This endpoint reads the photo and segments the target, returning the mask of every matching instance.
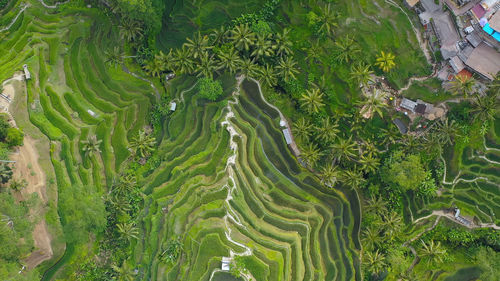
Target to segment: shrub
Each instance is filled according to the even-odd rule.
[[[222,85],[220,81],[214,81],[213,79],[209,78],[200,78],[198,82],[198,88],[199,92],[202,97],[212,101],[214,101],[222,95],[223,91]]]
[[[5,140],[9,147],[18,146],[24,145],[23,144],[24,134],[20,129],[14,128],[10,128],[8,129],[7,130],[7,135]]]

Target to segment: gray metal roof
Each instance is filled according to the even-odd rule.
[[[286,129],[284,129],[282,130],[287,144],[292,144],[292,139],[290,131],[287,127]]]
[[[402,134],[406,134],[408,130],[405,124],[398,118],[397,118],[393,120],[393,123],[397,126],[399,130]]]

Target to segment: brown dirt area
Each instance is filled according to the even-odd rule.
[[[26,199],[33,193],[37,193],[44,206],[48,201],[46,190],[46,176],[44,171],[39,163],[39,154],[36,147],[37,141],[28,135],[25,135],[24,141],[24,145],[18,148],[10,157],[12,161],[17,161],[12,165],[14,172],[13,179],[22,180],[26,180],[27,186],[20,191],[20,195],[21,199]],[[36,217],[41,217],[34,227],[33,233],[34,244],[36,249],[24,262],[29,270],[34,268],[44,261],[51,259],[53,255],[51,243],[51,237],[48,231],[42,207],[29,210]],[[22,80],[22,76],[16,74],[13,78],[8,80],[3,83],[3,94],[13,101],[16,94],[16,88],[11,84],[9,80]],[[10,102],[3,97],[0,97],[0,112],[6,112],[10,107]],[[15,122],[12,124],[15,126]]]

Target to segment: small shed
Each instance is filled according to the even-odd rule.
[[[475,48],[475,47],[479,46],[479,44],[483,41],[481,37],[475,32],[472,32],[466,36],[466,40]]]
[[[168,81],[174,78],[175,78],[176,74],[175,76],[175,73],[169,73],[165,75],[165,81]]]
[[[231,258],[229,257],[222,257],[222,259],[221,270],[226,271],[230,271]]]
[[[393,120],[393,122],[398,128],[400,132],[400,133],[405,134],[409,131],[408,130],[405,124],[398,118],[397,118]]]
[[[288,128],[282,130],[287,144],[289,145],[292,144],[292,139],[290,131]]]
[[[170,111],[172,111],[172,112],[176,110],[176,106],[177,106],[176,102],[171,102],[170,105]]]
[[[89,113],[92,117],[96,117],[97,114],[91,110],[89,109],[88,108],[87,113]]]
[[[28,69],[28,68],[27,64],[24,64],[23,67],[24,72],[25,76],[26,81],[27,80],[31,79],[31,75]]]
[[[453,56],[455,57],[450,58],[450,65],[456,73],[458,73],[465,68],[465,66],[463,62],[462,62],[458,56]]]
[[[283,127],[287,127],[287,122],[286,121],[282,119],[281,121],[280,119],[280,126]]]
[[[426,104],[420,103],[415,107],[415,112],[419,114],[423,114],[422,115],[425,113],[427,105],[426,107]]]
[[[403,98],[400,105],[403,108],[408,110],[412,112],[414,112],[415,108],[417,105],[418,104],[414,101],[410,100],[406,98]]]

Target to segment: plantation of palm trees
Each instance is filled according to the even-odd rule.
[[[0,82],[9,78],[26,63],[32,75],[15,95],[13,117],[26,134],[37,139],[47,149],[39,151],[46,175],[48,203],[42,208],[54,252],[52,257],[35,268],[25,268],[25,254],[10,258],[8,268],[0,262],[0,280],[45,280],[208,280],[449,280],[465,271],[471,279],[495,276],[498,253],[499,198],[500,126],[498,115],[498,79],[491,84],[486,97],[474,93],[469,81],[455,85],[456,92],[467,96],[463,102],[451,104],[448,117],[432,122],[423,134],[400,134],[392,120],[406,117],[394,109],[386,93],[373,90],[381,80],[395,90],[403,87],[411,77],[429,75],[430,66],[418,45],[410,20],[399,8],[386,1],[307,1],[267,0],[236,1],[222,0],[196,1],[79,1],[63,3],[11,0],[0,12],[0,34]],[[479,228],[468,229],[440,211],[456,207]],[[290,128],[293,144],[287,145],[283,129]],[[228,257],[230,270],[223,269]]]

